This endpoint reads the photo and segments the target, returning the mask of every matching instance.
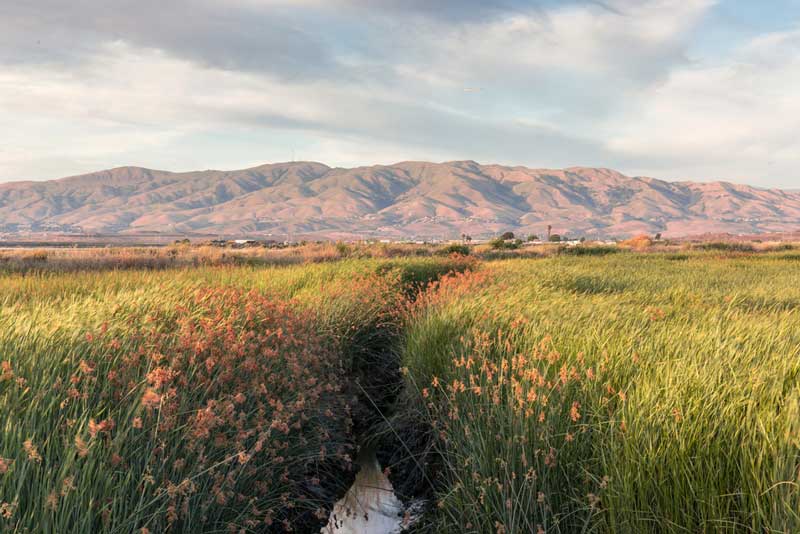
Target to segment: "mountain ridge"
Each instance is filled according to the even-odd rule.
[[[761,188],[723,181],[704,182],[686,181],[670,182],[644,176],[627,176],[612,169],[576,166],[562,169],[549,169],[479,163],[467,160],[438,163],[414,161],[351,168],[335,167],[312,161],[264,164],[240,170],[213,170],[175,172],[127,166],[40,182],[25,181],[0,183],[0,232],[11,234],[40,231],[87,232],[125,235],[146,232],[274,236],[289,235],[322,238],[383,237],[393,239],[423,237],[490,236],[506,230],[542,235],[550,224],[554,232],[593,237],[624,237],[639,233],[658,233],[675,236],[714,232],[751,233],[791,231],[800,227],[800,191]]]

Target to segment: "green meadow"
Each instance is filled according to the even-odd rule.
[[[354,478],[359,447],[374,447],[399,496],[406,502],[421,500],[422,517],[412,527],[419,532],[532,533],[793,533],[800,529],[800,261],[794,254],[711,250],[664,253],[607,252],[484,261],[455,256],[347,259],[312,264],[187,266],[161,269],[7,270],[0,280],[0,531],[37,533],[130,532],[317,532]]]
[[[543,260],[492,262],[431,289],[417,304],[406,325],[402,364],[407,370],[404,409],[432,421],[430,452],[439,456],[433,522],[436,531],[513,532],[800,532],[799,446],[800,431],[800,263],[792,256],[639,255],[620,254],[603,257],[557,257]]]

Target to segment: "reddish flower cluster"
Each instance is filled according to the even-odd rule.
[[[431,376],[419,386],[421,397],[438,440],[436,447],[446,467],[446,483],[439,506],[448,510],[442,517],[458,518],[481,531],[541,531],[541,524],[557,522],[559,517],[569,517],[580,523],[583,513],[593,513],[598,506],[601,488],[581,467],[581,456],[590,434],[590,411],[583,401],[597,396],[589,393],[609,389],[609,397],[603,397],[603,407],[626,401],[626,394],[603,381],[606,365],[602,358],[593,366],[581,354],[565,355],[555,350],[550,339],[545,337],[536,347],[527,342],[535,335],[525,317],[485,316],[477,309],[476,325],[453,345],[454,357],[438,376]],[[474,293],[485,279],[481,272],[446,277],[423,295],[426,305],[447,304],[467,293]],[[576,485],[559,482],[565,476],[584,480],[586,493],[571,495],[559,494],[559,489]],[[422,307],[418,314],[430,313],[430,308]]]
[[[353,446],[350,429],[351,400],[344,388],[340,356],[310,317],[301,315],[296,304],[252,292],[230,289],[206,289],[195,292],[189,305],[178,311],[151,316],[146,327],[136,334],[138,349],[119,351],[116,366],[106,375],[115,401],[134,399],[139,406],[129,421],[90,419],[85,433],[75,437],[75,450],[80,459],[89,455],[94,443],[110,440],[119,424],[131,429],[132,439],[151,451],[143,466],[141,458],[126,458],[123,451],[114,451],[109,460],[115,465],[143,467],[142,490],[151,492],[161,508],[142,528],[161,531],[167,528],[185,528],[188,523],[260,530],[289,530],[298,524],[319,522],[320,508],[329,504],[320,486],[320,476],[335,463],[338,469],[349,468]],[[83,359],[70,381],[64,404],[89,397],[96,374],[96,364]],[[99,336],[86,336],[106,356],[119,350],[120,341]],[[37,456],[35,445],[26,442],[29,455]]]

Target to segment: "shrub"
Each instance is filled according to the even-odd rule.
[[[496,238],[492,240],[489,243],[492,249],[499,250],[505,249],[505,245],[506,245],[505,241],[501,238]]]
[[[350,247],[346,244],[342,242],[337,242],[336,245],[336,250],[339,256],[342,257],[346,257],[350,255],[351,251]]]
[[[444,255],[456,254],[457,255],[466,256],[470,254],[470,249],[468,245],[462,244],[452,243],[442,248],[440,252]]]
[[[501,238],[497,238],[489,242],[491,247],[496,250],[514,250],[518,249],[521,245],[523,241],[519,240],[507,241]]]
[[[619,246],[636,250],[644,250],[650,247],[653,243],[649,236],[642,234],[621,242],[620,241]]]

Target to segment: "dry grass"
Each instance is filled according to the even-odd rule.
[[[345,259],[386,259],[410,257],[426,257],[447,255],[448,245],[423,245],[394,243],[380,244],[326,243],[307,244],[283,248],[254,247],[237,249],[198,245],[174,245],[163,247],[34,248],[0,249],[0,272],[63,272],[179,268],[209,266],[282,266],[335,261]],[[552,243],[523,247],[512,250],[494,250],[489,244],[480,244],[467,247],[472,256],[484,260],[540,258],[562,255],[594,256],[612,254],[618,252],[672,252],[703,251],[710,254],[723,255],[786,252],[797,249],[795,244],[774,242],[754,243],[718,242],[702,243],[680,242],[655,242],[646,236],[640,236],[614,245],[590,242],[574,246]]]
[[[369,245],[326,243],[313,243],[304,245],[284,248],[251,247],[238,249],[207,246],[177,245],[162,247],[47,248],[24,248],[0,250],[0,272],[26,272],[37,271],[70,272],[89,270],[159,269],[202,266],[257,265],[294,265],[332,261],[348,258],[388,258],[432,256],[438,250],[435,246],[394,244]]]

